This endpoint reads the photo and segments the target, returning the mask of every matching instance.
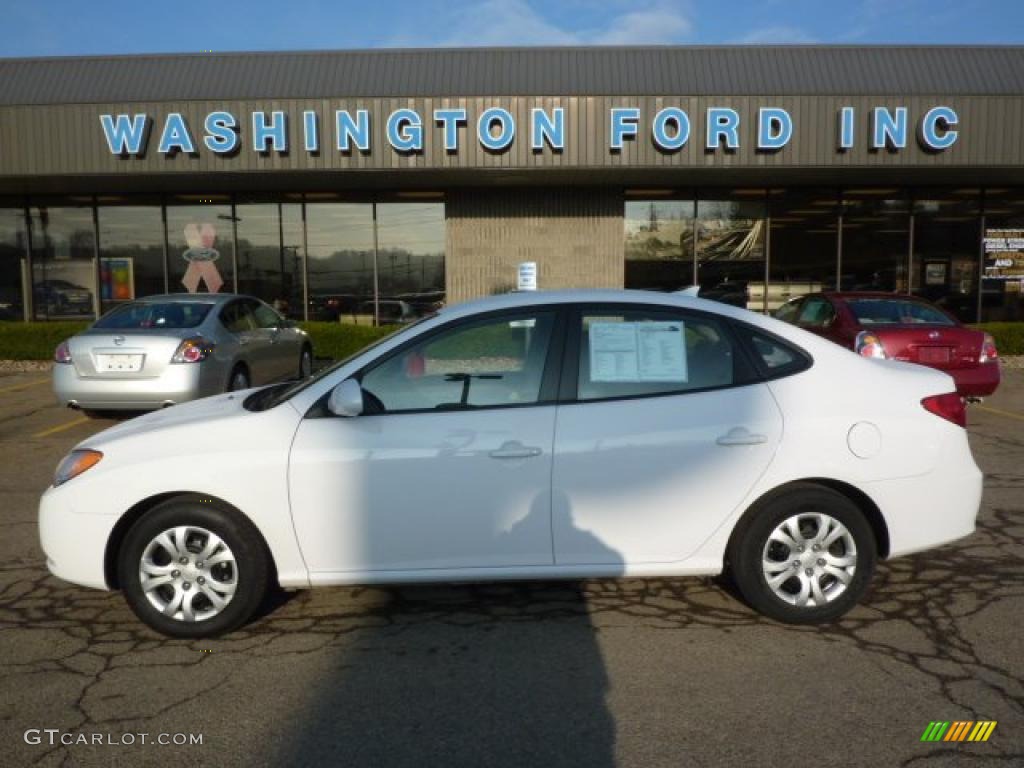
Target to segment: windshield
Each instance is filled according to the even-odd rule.
[[[93,329],[139,330],[184,329],[197,327],[205,318],[213,305],[209,303],[197,302],[133,302],[118,307],[102,317],[94,324]]]
[[[269,409],[293,397],[345,365],[357,357],[402,334],[407,333],[425,321],[435,317],[437,313],[433,313],[420,318],[415,322],[397,329],[347,357],[335,362],[306,379],[271,386],[257,392],[247,398],[244,404],[247,409],[253,411],[260,411]]]
[[[957,324],[940,310],[925,303],[903,298],[863,298],[861,299],[848,299],[847,303],[859,322],[864,326],[887,325],[902,325],[925,324],[951,326]]]

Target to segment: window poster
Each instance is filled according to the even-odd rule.
[[[595,382],[660,382],[685,383],[688,379],[685,339],[685,326],[683,322],[642,321],[638,322],[593,322],[589,328],[590,364],[590,381]]]

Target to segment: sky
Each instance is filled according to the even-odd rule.
[[[341,0],[219,0],[161,2],[106,0],[0,0],[0,16],[5,33],[0,38],[0,56],[7,57],[225,51],[508,45],[751,44],[755,43],[890,44],[1024,44],[1024,0],[731,0],[608,0],[589,2],[578,0],[420,0],[416,2],[348,2]]]

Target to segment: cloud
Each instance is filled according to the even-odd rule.
[[[738,39],[737,42],[747,44],[804,44],[816,42],[812,37],[797,27],[782,25],[773,25],[755,29]]]
[[[440,19],[445,31],[435,35],[429,30],[420,30],[415,34],[406,33],[391,39],[387,45],[433,45],[445,47],[480,46],[552,46],[664,44],[680,42],[691,35],[694,25],[678,3],[638,3],[639,8],[610,16],[597,28],[574,29],[551,20],[536,10],[525,0],[486,0],[479,3],[450,6],[454,18]]]

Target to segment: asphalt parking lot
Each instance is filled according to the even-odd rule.
[[[46,373],[0,375],[0,765],[189,765],[516,766],[756,766],[1023,765],[1024,756],[1024,371],[1009,371],[998,395],[970,412],[972,447],[987,479],[979,530],[973,537],[940,550],[883,564],[867,602],[834,627],[794,629],[757,617],[716,580],[603,581],[402,588],[338,588],[285,596],[263,618],[229,637],[209,642],[162,639],[135,621],[119,595],[80,589],[49,577],[36,538],[36,504],[58,460],[71,446],[107,425],[53,406]],[[987,743],[921,743],[929,721],[998,720]],[[160,734],[201,734],[202,744],[158,745]],[[58,740],[93,741],[97,733],[104,743],[63,745]],[[25,743],[28,730],[39,729],[38,743]]]

